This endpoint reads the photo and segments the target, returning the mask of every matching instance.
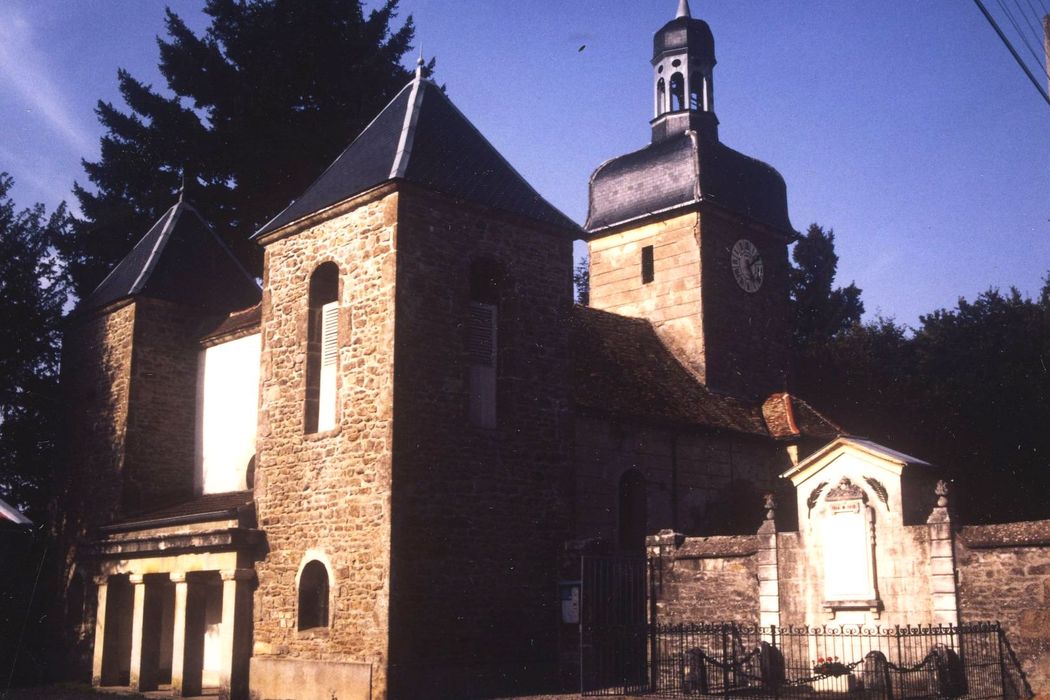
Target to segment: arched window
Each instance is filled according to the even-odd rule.
[[[690,80],[689,91],[690,100],[689,109],[695,111],[703,111],[703,98],[702,94],[703,88],[703,76],[698,72],[694,72],[691,76]]]
[[[621,550],[640,552],[644,550],[647,531],[647,514],[646,485],[644,476],[637,470],[632,469],[623,474],[619,483],[619,546]]]
[[[305,430],[309,433],[331,430],[337,426],[337,406],[336,393],[339,337],[338,332],[339,306],[338,300],[339,270],[333,262],[325,262],[317,267],[310,279],[307,352],[305,415]]]
[[[300,575],[298,597],[298,629],[303,630],[329,626],[329,582],[327,569],[321,561],[313,560],[306,564]]]
[[[501,277],[499,267],[495,261],[484,259],[473,262],[470,269],[470,298],[467,345],[468,383],[469,396],[468,417],[472,424],[487,428],[496,428],[500,281]]]
[[[659,116],[666,111],[666,86],[665,81],[662,77],[657,81],[656,92],[656,116]]]
[[[671,111],[677,111],[685,109],[685,92],[684,78],[680,72],[676,72],[671,76],[670,83]]]
[[[256,456],[254,453],[246,466],[245,477],[246,490],[254,490],[255,480]]]

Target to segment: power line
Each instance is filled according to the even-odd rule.
[[[976,4],[1016,61],[1028,77],[1039,93],[1050,106],[1050,97],[1044,88],[1032,73],[1003,32],[994,18],[989,12],[981,0],[974,0]]]
[[[1039,56],[1033,48],[1028,39],[1015,19],[1012,13],[1005,5],[1003,0],[997,0],[998,5],[1007,17],[1014,29],[1029,52],[1035,60],[1037,66],[1041,61]]]
[[[1035,51],[1037,64],[1041,66],[1043,71],[1047,73],[1047,77],[1050,78],[1050,66],[1048,66],[1044,56],[1040,56],[1040,50],[1044,45],[1045,39],[1045,35],[1042,29],[1042,23],[1032,4],[1032,0],[1024,0],[1032,15],[1027,14],[1022,7],[1019,0],[1014,0],[1014,3],[1017,8],[1019,14],[1023,17],[1031,32],[1034,46],[1037,47]]]

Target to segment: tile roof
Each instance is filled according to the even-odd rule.
[[[785,392],[771,394],[762,405],[762,413],[771,435],[776,438],[789,438],[801,436],[831,439],[843,433],[843,429],[801,399]]]
[[[211,310],[242,308],[259,301],[261,292],[253,277],[248,273],[192,205],[181,200],[168,209],[101,283],[77,307],[77,312],[100,308],[118,300],[139,295],[167,300]]]
[[[574,397],[577,405],[608,413],[680,424],[696,425],[763,436],[769,434],[760,413],[750,402],[709,390],[667,349],[647,320],[627,317],[586,307],[576,307],[573,319]]]
[[[390,180],[404,180],[456,198],[534,220],[562,230],[574,237],[582,235],[580,227],[543,199],[466,118],[437,85],[418,76],[400,91],[394,98],[301,196],[255,233],[255,239]]]
[[[763,402],[755,402],[710,390],[665,346],[649,321],[577,305],[572,317],[573,377],[574,400],[577,406],[611,415],[682,425],[688,425],[781,439],[803,437],[832,438],[841,433],[841,429],[802,400],[785,393],[774,394]]]

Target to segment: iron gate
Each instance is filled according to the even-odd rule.
[[[583,695],[616,695],[642,693],[649,689],[648,642],[646,574],[647,563],[644,556],[619,556],[599,557],[585,556],[581,560],[582,577],[580,625],[581,691]]]

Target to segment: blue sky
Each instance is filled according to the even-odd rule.
[[[914,325],[919,315],[996,286],[1036,294],[1050,266],[1050,111],[971,2],[964,0],[827,0],[693,0],[693,14],[709,22],[716,40],[715,104],[724,143],[774,165],[787,180],[791,220],[800,231],[814,221],[836,229],[840,283],[857,282],[871,318],[877,312]],[[578,222],[585,218],[588,176],[601,161],[647,144],[649,111],[651,34],[673,16],[677,0],[538,2],[491,0],[401,0],[402,16],[413,14],[424,54],[438,58],[438,77],[458,106],[544,196]],[[84,181],[79,158],[96,159],[100,130],[92,110],[98,98],[119,102],[115,71],[122,66],[143,80],[160,84],[155,37],[163,32],[163,3],[147,0],[3,0],[0,7],[0,167],[16,177],[14,196],[19,205],[68,199],[73,180]],[[197,0],[170,4],[196,30],[207,26]]]

